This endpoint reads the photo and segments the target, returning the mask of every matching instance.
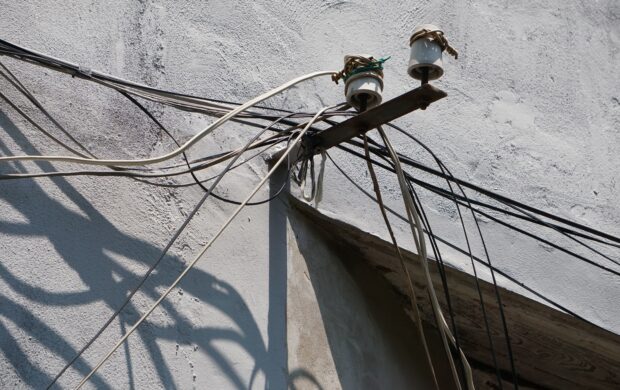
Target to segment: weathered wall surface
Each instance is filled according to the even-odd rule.
[[[291,387],[299,389],[337,389],[378,389],[433,388],[433,382],[417,332],[400,304],[403,298],[376,270],[369,266],[358,255],[333,247],[324,233],[319,232],[299,211],[291,209],[289,213],[289,262],[287,303],[288,363]],[[444,357],[439,347],[433,359],[438,372]],[[452,385],[449,375],[438,379],[449,389]],[[427,332],[430,343],[441,341],[431,332]]]
[[[1,1],[0,35],[8,40],[92,68],[162,88],[242,102],[295,76],[313,71],[340,68],[343,54],[361,52],[393,56],[386,64],[385,97],[397,96],[415,84],[405,75],[408,36],[420,21],[440,24],[461,54],[458,61],[446,60],[446,76],[436,84],[449,93],[449,97],[430,109],[398,122],[435,150],[456,175],[536,206],[615,234],[620,234],[618,178],[620,137],[620,4],[613,0],[595,2],[459,1],[390,2],[328,1],[179,2],[163,0],[133,2],[39,1]],[[121,179],[73,178],[0,183],[0,326],[1,340],[0,387],[42,387],[113,312],[140,274],[152,263],[201,195],[199,189],[168,190]],[[282,210],[263,206],[245,210],[197,268],[91,383],[116,388],[164,386],[211,388],[284,387],[286,382],[285,298],[286,294],[286,217]],[[161,154],[173,147],[147,119],[119,95],[69,77],[9,60],[4,61],[68,129],[98,156],[131,157]],[[484,221],[482,226],[495,264],[520,280],[607,329],[620,332],[619,279]],[[60,382],[67,387],[75,383],[158,295],[233,209],[214,200],[201,212],[132,307]],[[375,206],[351,186],[328,163],[322,209],[371,232],[386,235]],[[64,154],[4,104],[0,102],[1,154]],[[343,100],[341,89],[326,78],[303,84],[273,99],[271,105],[309,111]],[[423,193],[435,231],[463,246],[454,208]],[[192,157],[241,145],[252,130],[228,125],[190,151]],[[151,106],[178,139],[188,139],[211,119]],[[222,182],[222,193],[239,200],[266,170],[264,164],[257,160]],[[335,152],[332,156],[356,179],[370,190],[364,163]],[[387,175],[380,176],[388,204],[399,209],[396,181]],[[0,89],[43,123],[48,123],[3,81]],[[394,134],[397,147],[430,164],[430,160],[407,140]],[[3,173],[52,168],[49,164],[10,164],[0,168]],[[449,250],[445,259],[467,271],[467,260]],[[405,227],[396,223],[402,245],[411,248]],[[593,258],[591,253],[560,241]],[[517,287],[500,279],[507,288]],[[72,168],[58,163],[56,169]]]

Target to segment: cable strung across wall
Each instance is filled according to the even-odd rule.
[[[595,326],[595,324],[568,308],[546,296],[528,286],[524,283],[503,270],[493,266],[493,270],[511,282],[536,296],[547,303],[551,306],[576,318],[590,325]],[[472,256],[475,261],[488,267],[488,264],[480,258],[446,239],[425,229],[425,234],[432,235],[433,239],[449,247],[466,256]],[[363,194],[374,202],[379,201],[367,191],[358,183],[333,159],[329,153],[327,153],[328,158],[337,170],[354,186]],[[385,205],[386,210],[391,214],[402,221],[407,222],[406,218],[395,210]]]
[[[231,107],[238,107],[239,103],[199,97],[167,91],[128,81],[96,71],[86,70],[75,64],[46,55],[40,54],[33,50],[24,48],[12,43],[0,39],[0,52],[11,57],[45,66],[80,78],[103,80],[110,83],[114,83],[160,94],[164,96],[172,96],[180,98],[195,99],[223,110],[220,114],[228,111]],[[620,238],[614,236],[541,210],[514,200],[460,179],[454,177],[447,179],[452,181],[496,200],[500,200],[542,217],[548,218],[613,242],[620,245]],[[438,176],[446,176],[439,172],[415,162],[408,158],[402,162]],[[286,110],[261,106],[256,106],[262,109],[290,113]],[[260,116],[252,112],[252,117]],[[291,125],[285,121],[281,122]],[[275,119],[271,115],[269,118]]]
[[[548,218],[567,225],[603,239],[611,241],[616,244],[598,241],[605,244],[616,246],[620,243],[620,238],[573,221],[568,220],[557,215],[547,212],[487,189],[466,181],[457,177],[448,175],[429,167],[406,156],[401,153],[399,156],[404,164],[443,179],[446,179],[465,188],[468,188],[510,207],[517,208],[533,214],[525,215],[524,219],[535,220],[537,224],[541,224],[572,234],[583,234],[582,237],[595,240],[589,236],[584,236],[583,233],[577,233],[560,226],[534,218],[532,215]],[[381,157],[386,157],[386,151],[379,148],[371,149],[371,151],[375,152]],[[361,148],[361,143],[353,140],[347,143],[357,146]],[[504,209],[500,211],[506,212]]]
[[[0,55],[5,55],[23,61],[32,63],[79,78],[97,83],[103,86],[162,104],[186,111],[201,113],[213,116],[220,117],[226,114],[231,110],[238,107],[240,103],[232,102],[210,98],[200,97],[165,90],[144,85],[106,74],[98,71],[85,68],[78,65],[43,54],[37,52],[0,39]],[[283,115],[293,113],[288,110],[263,106],[257,104],[252,107],[266,112],[259,112],[249,111],[241,112],[230,120],[256,127],[256,123],[245,121],[239,118],[250,118],[271,121]],[[282,120],[283,124],[291,126],[298,124],[289,120]],[[296,113],[297,116],[304,116],[309,119],[313,115],[309,113]],[[310,132],[317,130],[311,126]],[[265,125],[257,125],[261,128]]]
[[[181,146],[171,152],[165,154],[160,156],[141,159],[96,159],[68,156],[31,156],[33,155],[20,156],[0,157],[0,163],[11,161],[49,161],[77,163],[90,165],[113,166],[134,166],[151,165],[168,160],[184,152],[194,145],[203,138],[238,114],[258,103],[271,97],[303,81],[322,76],[332,75],[334,71],[319,71],[298,77],[254,98],[230,111],[212,123],[192,137]]]
[[[541,242],[551,246],[573,257],[617,276],[620,276],[620,272],[592,260],[586,257],[576,253],[557,244],[552,243],[549,241],[532,233],[527,232],[511,224],[503,222],[505,226],[522,234],[527,235]],[[435,186],[418,179],[413,178],[409,174],[405,172],[405,176],[412,182],[441,196],[451,201],[452,196],[448,191],[442,190]],[[386,163],[373,160],[374,164],[390,172],[394,172],[394,168]],[[360,158],[364,158],[363,154],[341,145],[339,148],[348,152]],[[403,159],[402,162],[406,165],[411,165],[409,159]],[[427,168],[422,170],[431,169],[415,162],[416,167],[421,166]],[[467,203],[460,202],[461,205],[469,208]],[[453,182],[460,183],[462,182],[458,179],[454,178]],[[440,177],[446,178],[449,176],[440,174]],[[382,153],[378,153],[378,156],[385,157]],[[476,212],[482,215],[477,209],[472,209]]]

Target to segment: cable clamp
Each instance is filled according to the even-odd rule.
[[[86,77],[87,78],[91,78],[92,76],[92,70],[91,68],[80,65],[79,65],[77,70],[74,75],[74,77],[79,75],[80,74]]]

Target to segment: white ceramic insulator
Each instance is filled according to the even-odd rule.
[[[422,68],[428,68],[429,72],[428,77],[429,80],[434,80],[440,78],[443,74],[442,49],[438,43],[429,38],[422,38],[414,41],[411,46],[410,57],[408,68],[408,72],[411,77],[420,80],[422,77]],[[413,33],[422,29],[437,30],[436,26],[427,24],[416,27]]]
[[[360,108],[362,95],[366,95],[366,108],[370,108],[379,105],[382,100],[383,83],[379,75],[371,71],[367,72],[363,72],[352,76],[345,82],[345,92],[347,103],[359,111]]]

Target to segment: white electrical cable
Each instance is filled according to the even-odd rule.
[[[263,179],[258,184],[238,207],[206,245],[160,297],[142,316],[113,347],[108,353],[91,371],[88,375],[83,378],[75,390],[79,390],[124,342],[135,330],[155,309],[169,294],[180,282],[195,265],[209,248],[219,237],[246,205],[284,161],[299,142],[303,136],[322,113],[331,107],[325,107],[315,114],[315,115],[300,132],[296,138],[289,146]]]
[[[445,320],[436,295],[427,262],[427,252],[425,240],[421,222],[410,193],[408,191],[405,177],[397,155],[383,130],[380,126],[378,129],[385,144],[394,163],[394,167],[397,175],[414,241],[424,272],[433,310],[438,321],[438,327],[448,358],[456,386],[461,389],[457,371],[447,342],[449,340],[452,345],[456,346],[455,339]],[[471,368],[463,351],[459,348],[459,353],[463,363],[467,384],[467,388],[471,390],[475,389]]]
[[[221,116],[238,106],[234,103],[221,101],[188,95],[162,90],[120,78],[74,64],[21,47],[16,46],[20,51],[31,52],[25,56],[17,53],[14,49],[6,51],[2,51],[2,42],[0,38],[0,55],[8,55],[14,58],[48,68],[57,71],[70,74],[97,83],[124,93],[128,93],[146,99],[187,111],[205,113],[209,115]],[[252,117],[254,113],[248,113],[238,116]],[[274,109],[278,111],[286,111]]]
[[[144,159],[128,160],[98,159],[94,159],[66,156],[16,156],[0,157],[0,162],[13,161],[50,161],[65,162],[107,166],[113,165],[118,166],[134,166],[155,164],[172,158],[180,154],[185,151],[211,132],[239,113],[303,81],[321,76],[331,75],[335,73],[334,71],[318,71],[294,79],[282,85],[254,98],[242,105],[229,112],[201,131],[176,150],[162,156]]]

